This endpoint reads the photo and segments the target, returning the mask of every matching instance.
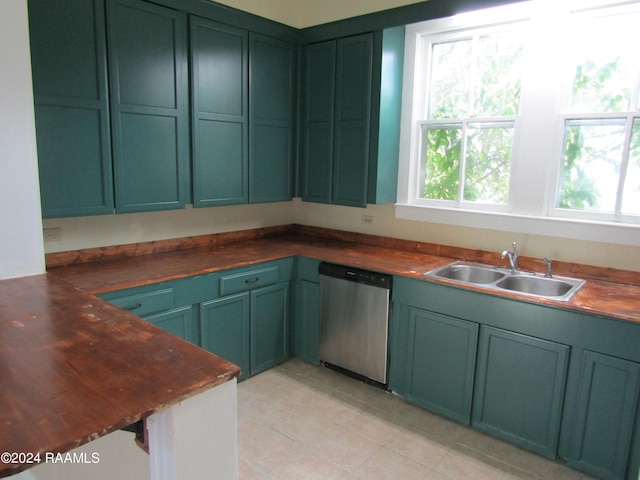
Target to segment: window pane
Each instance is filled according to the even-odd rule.
[[[518,116],[519,110],[522,70],[523,36],[522,32],[507,32],[499,34],[481,36],[478,43],[477,59],[478,69],[478,81],[475,85],[474,111],[472,116],[486,117],[497,116]]]
[[[631,32],[637,31],[640,14],[628,14],[598,20],[596,24],[588,21],[576,36],[574,47],[576,55],[576,62],[571,103],[571,112],[592,112],[596,113],[629,111],[634,89],[638,80],[636,67],[640,56],[640,44],[631,36]]]
[[[468,100],[471,79],[470,70],[470,63],[472,48],[472,41],[468,39],[458,41],[433,44],[432,49],[431,74],[431,83],[429,91],[429,118],[433,119],[452,118],[461,118],[466,116],[469,109]]]
[[[640,119],[636,119],[634,123],[629,160],[623,193],[622,213],[631,214],[640,214]]]
[[[467,148],[464,189],[464,200],[492,204],[507,204],[508,200],[513,128],[512,126],[494,126],[473,125],[468,127],[467,140]]]
[[[625,120],[585,120],[579,121],[567,121],[565,129],[565,140],[563,154],[563,166],[560,181],[560,194],[556,206],[563,208],[607,212],[614,212],[615,208],[623,146],[625,135]]]
[[[431,50],[431,78],[429,94],[429,119],[507,116],[517,115],[519,110],[522,70],[522,57],[524,41],[522,32],[503,32],[482,35],[474,38],[433,44]]]
[[[423,198],[447,200],[458,200],[458,194],[460,171],[461,145],[461,128],[457,125],[437,128],[423,128],[423,140],[425,144],[425,182],[423,194]]]

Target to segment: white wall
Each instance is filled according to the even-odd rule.
[[[0,0],[0,173],[0,250],[0,279],[31,275],[44,272],[44,264],[35,136],[27,12],[27,0]]]
[[[392,237],[453,246],[500,252],[510,247],[512,241],[517,241],[519,253],[526,256],[564,261],[627,270],[640,271],[640,248],[635,247],[596,242],[573,240],[541,235],[522,234],[515,232],[463,227],[396,219],[393,204],[383,205],[370,205],[365,209],[334,206],[297,201],[296,214],[296,223]],[[373,224],[365,224],[362,219],[362,215],[373,216]],[[544,268],[542,261],[539,270]]]

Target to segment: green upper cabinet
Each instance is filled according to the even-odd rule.
[[[193,179],[194,207],[248,203],[248,110],[248,32],[197,17],[190,17],[191,57],[192,113]]]
[[[336,62],[336,41],[330,41],[306,46],[304,54],[304,100],[303,104],[304,134],[303,138],[304,144],[302,149],[303,155],[301,169],[302,177],[300,181],[303,200],[322,203],[332,203],[332,182],[335,88]]]
[[[42,210],[44,218],[113,213],[114,206],[112,180],[110,136],[106,74],[106,50],[103,0],[70,0],[63,2],[53,2],[46,0],[28,0],[34,98]]]
[[[306,49],[305,64],[304,146],[302,192],[303,200],[364,207],[367,202],[365,186],[368,170],[373,38],[372,33],[311,45]]]
[[[366,206],[367,197],[366,182],[368,175],[369,142],[371,107],[371,94],[373,47],[373,35],[367,34],[338,40],[336,53],[337,57],[336,98],[334,134],[334,160],[332,182],[332,201],[337,204],[353,206]]]
[[[308,201],[363,207],[368,203],[382,203],[395,201],[399,140],[399,118],[400,114],[403,27],[374,33],[365,34],[309,45],[305,49],[303,73],[303,122],[301,173],[300,181],[303,200]]]
[[[294,152],[294,144],[295,56],[295,47],[289,43],[252,32],[249,37],[250,41],[249,69],[250,113],[249,182],[249,202],[256,203],[292,200]]]
[[[138,0],[111,0],[107,7],[109,70],[117,211],[121,213],[182,208],[188,200],[189,184],[189,146],[187,29],[186,14]]]

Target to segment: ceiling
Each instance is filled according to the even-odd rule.
[[[297,28],[303,28],[383,10],[421,2],[421,0],[331,0],[215,0],[216,3],[222,4]]]

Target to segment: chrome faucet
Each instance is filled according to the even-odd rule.
[[[501,257],[502,258],[508,257],[510,265],[512,272],[518,271],[519,267],[518,260],[519,262],[519,256],[517,253],[517,247],[516,242],[512,242],[512,247],[514,251],[510,252],[506,250],[502,252]]]
[[[543,261],[546,265],[546,272],[544,276],[547,278],[552,278],[552,261],[545,257],[543,260]]]

